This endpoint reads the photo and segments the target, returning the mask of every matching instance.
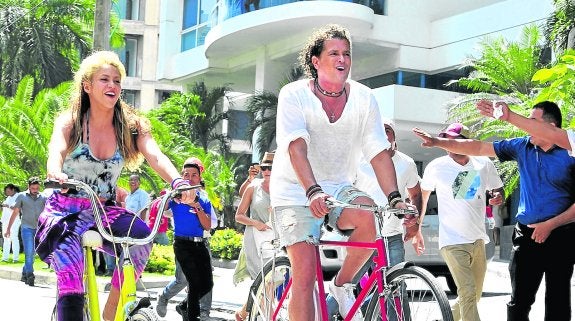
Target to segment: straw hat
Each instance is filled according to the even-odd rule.
[[[259,165],[256,165],[257,168],[260,169],[260,166],[272,166],[275,153],[273,152],[265,152],[263,157]]]

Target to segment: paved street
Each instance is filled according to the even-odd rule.
[[[7,274],[0,270],[0,302],[2,302],[2,320],[48,320],[53,308],[55,300],[55,287],[50,281],[46,283],[38,282],[36,287],[30,287],[18,281],[19,277],[17,272]],[[506,262],[489,262],[487,276],[485,284],[483,297],[480,303],[480,312],[482,320],[506,320],[506,314],[505,303],[509,300],[510,288]],[[232,283],[232,277],[233,269],[214,268],[215,284],[211,316],[215,320],[234,320],[233,312],[243,304],[250,284],[246,282],[234,287]],[[544,313],[543,308],[544,292],[540,291],[535,304],[531,313],[531,320],[543,320]],[[167,316],[164,320],[171,321],[182,320],[175,310],[175,304],[184,298],[185,293],[183,291],[169,303]],[[148,289],[150,296],[154,299],[153,304],[155,305],[155,296],[162,289],[159,280],[149,280],[147,284],[157,284],[152,288]],[[106,293],[101,293],[101,304],[105,303]],[[444,278],[440,278],[440,283],[447,289]],[[147,293],[140,290],[139,295],[143,297]],[[450,302],[455,299],[455,295],[449,295]],[[163,278],[164,283],[167,278]]]

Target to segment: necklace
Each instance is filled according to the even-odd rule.
[[[336,119],[335,113],[338,106],[337,105],[333,108],[328,108],[328,107],[332,107],[326,102],[324,103],[320,98],[320,102],[322,103],[322,106],[326,112],[330,114],[328,116],[330,123],[334,123]],[[344,86],[344,91],[343,89],[342,93],[345,94],[345,98],[344,107],[348,100],[348,96],[347,92]],[[337,101],[334,103],[338,103]]]
[[[342,90],[338,92],[330,92],[325,90],[320,86],[318,81],[317,78],[314,81],[315,86],[318,90],[319,92],[325,96],[332,97],[339,97],[344,93],[346,93],[345,83]]]

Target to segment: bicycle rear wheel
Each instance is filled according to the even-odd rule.
[[[291,295],[291,290],[287,289],[288,284],[291,279],[291,265],[288,258],[283,256],[275,258],[275,265],[272,271],[273,260],[271,260],[263,267],[263,277],[261,271],[258,275],[251,286],[247,304],[247,309],[250,321],[262,321],[266,320],[285,321],[289,321],[288,307]],[[315,321],[321,321],[321,316],[318,290],[314,289],[314,301],[316,314]],[[277,314],[276,318],[272,319],[275,312]]]
[[[453,318],[449,302],[444,291],[433,276],[426,270],[420,267],[412,266],[393,271],[386,276],[387,284],[382,294],[385,298],[387,309],[387,320],[392,321],[398,320],[409,321],[429,321],[434,320],[452,321]],[[373,296],[368,305],[365,320],[376,321],[382,321],[381,310],[377,294]]]

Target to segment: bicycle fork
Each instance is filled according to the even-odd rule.
[[[90,320],[96,321],[100,321],[100,308],[98,296],[98,292],[96,279],[95,268],[93,262],[93,258],[92,251],[91,247],[84,246],[86,275],[85,274],[86,295],[85,299],[88,303],[90,318]]]
[[[120,287],[120,295],[114,321],[124,321],[126,316],[130,314],[136,305],[136,288],[135,269],[130,257],[128,244],[122,244],[123,259],[121,284]]]

